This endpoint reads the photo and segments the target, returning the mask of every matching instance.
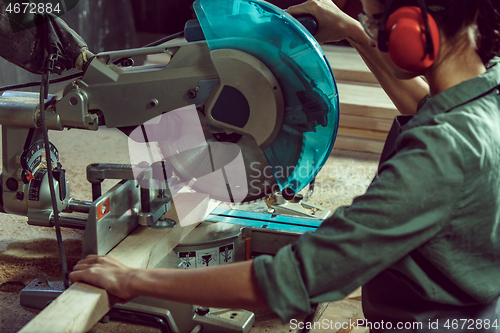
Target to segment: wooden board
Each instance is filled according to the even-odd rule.
[[[319,317],[316,321],[318,323],[315,328],[310,329],[310,333],[330,332],[345,333],[368,333],[369,329],[361,326],[357,327],[348,327],[349,322],[358,324],[357,319],[364,319],[364,315],[362,310],[361,295],[361,287],[359,287],[345,298],[340,300],[329,303],[326,309],[324,309]]]
[[[322,48],[328,61],[329,62],[335,77],[337,81],[354,81],[368,83],[379,83],[375,77],[371,72],[355,49],[351,47],[328,45],[322,45]]]
[[[374,140],[385,141],[387,137],[388,133],[389,132],[383,131],[379,131],[362,129],[343,127],[339,127],[337,132],[339,136],[359,138],[366,139],[370,139]]]
[[[141,226],[109,252],[115,256],[127,265],[136,268],[153,268],[181,241],[198,225],[217,204],[209,203],[208,195],[196,193],[180,193],[173,197],[173,208],[167,213],[167,217],[180,221],[178,216],[184,217],[185,227],[177,226],[171,229],[154,229]],[[82,283],[75,283],[65,291],[31,321],[19,333],[29,333],[86,332],[111,309],[114,304],[105,290]]]
[[[345,127],[363,129],[381,131],[388,132],[392,125],[393,121],[388,119],[378,118],[374,118],[358,116],[346,115],[340,114],[339,119],[339,127]]]
[[[333,148],[337,149],[341,149],[355,151],[367,152],[380,154],[382,152],[384,145],[384,141],[367,139],[347,137],[343,136],[337,136]]]
[[[396,116],[401,114],[396,110],[389,110],[375,107],[367,105],[358,105],[354,104],[340,103],[340,113],[344,115],[350,115],[371,118],[377,118],[390,120],[392,122]]]
[[[339,94],[340,109],[340,113],[359,116],[383,118],[392,120],[395,116],[400,114],[392,102],[383,89],[379,86],[367,86],[342,83],[338,83],[337,86]]]
[[[331,302],[318,320],[316,321],[317,325],[308,332],[313,333],[327,332],[350,333],[368,333],[369,329],[361,326],[357,326],[358,319],[363,320],[364,318],[362,310],[361,301],[356,299],[344,299],[336,302]]]

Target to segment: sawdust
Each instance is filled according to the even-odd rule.
[[[25,286],[25,284],[18,282],[6,282],[0,285],[0,291],[5,292],[20,292]]]
[[[272,205],[276,205],[277,203],[275,198],[274,195],[270,195],[264,199],[264,201],[268,209],[270,210],[272,209]]]
[[[7,292],[18,292],[21,290],[34,279],[47,277],[56,278],[61,278],[61,263],[56,240],[52,239],[33,239],[35,240],[13,242],[8,245],[5,251],[0,252],[0,291]],[[70,239],[63,242],[65,247],[67,259],[68,267],[71,271],[72,268],[81,257],[81,240]]]

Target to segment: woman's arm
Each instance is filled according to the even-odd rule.
[[[267,307],[267,303],[258,286],[253,267],[253,261],[248,261],[212,267],[185,270],[179,269],[135,269],[126,266],[112,255],[102,256],[90,255],[78,262],[70,276],[71,282],[85,282],[105,289],[110,293],[118,297],[124,302],[128,301],[138,296],[148,296],[186,303],[209,307],[254,309]]]
[[[429,88],[426,82],[420,78],[414,78],[410,80],[403,80],[395,78],[390,67],[382,57],[376,48],[375,44],[364,32],[360,23],[343,12],[330,0],[310,0],[302,4],[290,7],[287,12],[292,15],[311,14],[316,17],[319,26],[318,32],[314,36],[319,43],[333,42],[345,39],[356,49],[364,61],[375,76],[398,110],[403,114],[414,114],[417,110],[418,104],[423,97],[429,93]]]

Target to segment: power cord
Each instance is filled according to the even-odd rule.
[[[41,126],[45,148],[48,176],[48,181],[52,205],[55,228],[61,263],[64,287],[65,289],[69,288],[69,277],[66,257],[60,226],[59,214],[54,186],[54,180],[51,157],[50,146],[45,116],[45,101],[48,97],[48,87],[49,83],[48,76],[50,69],[54,68],[54,62],[57,61],[58,54],[50,54],[49,35],[47,27],[49,21],[47,17],[45,17],[46,21],[42,26],[42,41],[49,54],[45,61],[46,61],[41,78],[40,87],[40,97],[39,102],[40,106],[40,118]],[[44,54],[45,56],[45,50],[43,50]]]
[[[12,85],[1,87],[0,88],[0,92],[2,92],[10,90],[21,89],[30,87],[41,86],[42,82],[40,81],[38,82],[32,82],[21,84]],[[51,80],[47,83],[51,84],[61,82],[78,78],[83,76],[83,73],[76,73],[74,74],[59,78]]]

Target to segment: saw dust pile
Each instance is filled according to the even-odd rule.
[[[41,278],[61,279],[61,261],[59,256],[59,252],[56,240],[45,238],[25,241],[17,241],[10,243],[5,251],[0,252],[0,291],[5,292],[19,292],[34,279]],[[71,239],[64,242],[65,246],[68,266],[70,270],[81,257],[81,243],[79,240]]]

